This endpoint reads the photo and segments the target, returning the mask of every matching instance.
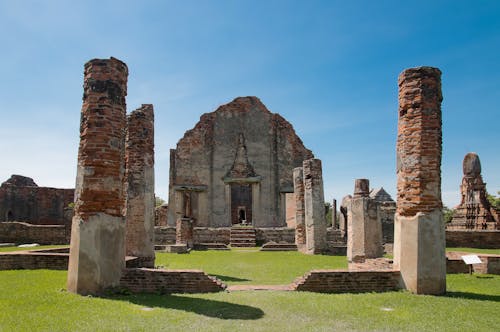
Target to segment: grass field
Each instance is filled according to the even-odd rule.
[[[409,331],[496,331],[500,323],[500,276],[486,275],[448,275],[447,280],[447,296],[416,296],[403,291],[398,292],[357,294],[320,294],[304,292],[250,291],[187,295],[183,294],[167,295],[150,294],[111,296],[104,298],[74,295],[65,291],[66,271],[28,270],[24,271],[0,271],[0,331],[242,331]],[[248,283],[257,284],[289,283],[305,269],[318,268],[345,268],[345,257],[325,256],[309,256],[288,252],[263,252],[238,250],[226,252],[204,251],[184,255],[170,254],[158,254],[157,265],[163,265],[167,268],[201,268],[224,279],[227,284]]]

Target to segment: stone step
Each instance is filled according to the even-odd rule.
[[[197,250],[229,250],[228,245],[227,245],[223,243],[198,243],[200,244],[195,244],[194,247]]]
[[[298,249],[296,244],[286,243],[265,243],[260,250],[261,251],[297,251]]]
[[[230,247],[255,247],[255,243],[231,243]]]

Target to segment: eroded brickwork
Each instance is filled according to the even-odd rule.
[[[324,194],[323,188],[322,169],[321,160],[317,159],[308,159],[303,162],[304,202],[306,237],[305,253],[312,254],[318,254],[324,252],[326,249],[326,235],[327,231],[325,215]]]
[[[127,118],[127,133],[125,147],[125,155],[127,190],[126,236],[126,252],[127,256],[135,256],[139,258],[145,267],[154,267],[154,261],[155,257],[153,240],[154,236],[155,210],[154,177],[154,120],[153,105],[149,104],[144,104],[138,109],[129,114]]]
[[[80,294],[97,293],[108,287],[118,286],[121,271],[125,265],[125,233],[124,148],[126,121],[126,110],[125,97],[127,93],[127,85],[128,68],[124,63],[114,58],[109,59],[95,59],[85,63],[83,104],[81,109],[80,140],[75,198],[75,214],[73,218],[70,257],[68,273],[68,290]]]
[[[401,270],[402,280],[406,289],[419,294],[443,294],[446,290],[446,271],[445,240],[441,196],[441,176],[440,172],[442,139],[441,116],[441,73],[439,69],[430,67],[420,67],[404,70],[399,77],[399,110],[397,149],[397,204],[395,220],[394,267]]]
[[[441,161],[442,132],[441,125],[441,103],[442,99],[441,86],[441,73],[439,69],[430,67],[410,68],[402,72],[398,79],[399,89],[399,112],[397,150],[397,213],[404,216],[413,216],[419,212],[429,212],[442,207],[441,196],[441,175],[440,171]]]
[[[295,236],[295,244],[300,245],[305,245],[306,241],[305,217],[304,198],[304,190],[303,167],[298,167],[293,170],[294,193],[295,203],[295,229],[296,227]]]
[[[463,164],[463,179],[460,187],[461,195],[461,202],[455,209],[451,223],[447,225],[447,229],[460,230],[480,230],[478,229],[489,230],[500,229],[500,222],[497,211],[491,205],[487,199],[486,185],[483,181],[481,173],[481,165],[479,157],[476,153],[469,153],[464,157]]]
[[[178,192],[190,192],[191,217],[198,227],[227,227],[239,222],[243,214],[247,223],[257,227],[286,227],[286,209],[284,201],[285,194],[293,191],[292,168],[301,167],[303,160],[313,157],[311,151],[306,148],[289,123],[278,114],[271,113],[257,97],[239,97],[227,104],[220,106],[216,111],[202,115],[199,122],[179,140],[176,149],[171,151],[169,195],[169,225],[173,226],[182,207],[176,206],[183,201],[176,199]]]
[[[27,222],[37,225],[63,225],[71,221],[65,218],[65,210],[74,200],[74,189],[61,189],[45,187],[39,187],[31,178],[18,175],[12,175],[11,178],[4,182],[0,187],[0,222],[5,221],[12,221]]]

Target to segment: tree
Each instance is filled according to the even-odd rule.
[[[166,201],[160,197],[159,196],[155,196],[155,206],[158,207],[166,203]]]
[[[500,191],[497,191],[497,195],[499,195],[497,198],[495,195],[491,195],[487,193],[487,198],[491,205],[498,210],[500,210]]]
[[[443,205],[443,209],[442,210],[443,212],[444,222],[447,223],[451,222],[453,215],[455,211],[454,209],[450,209],[446,206]]]

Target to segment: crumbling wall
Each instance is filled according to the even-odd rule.
[[[64,225],[67,221],[65,218],[65,210],[74,200],[74,189],[61,189],[46,187],[38,187],[32,179],[27,177],[12,174],[11,178],[4,182],[0,187],[0,222],[7,221],[14,221],[27,222],[32,224],[47,225]]]
[[[215,112],[204,114],[192,130],[188,130],[171,153],[169,195],[169,222],[172,227],[176,219],[176,191],[189,190],[191,194],[192,217],[195,221],[195,226],[224,227],[231,226],[230,201],[227,197],[230,192],[230,183],[252,183],[252,222],[255,227],[281,227],[286,225],[285,214],[284,194],[293,192],[292,168],[302,166],[302,161],[312,157],[311,151],[306,149],[290,124],[280,116],[272,113],[255,97],[240,97],[225,105],[220,106]],[[235,161],[241,136],[243,136],[248,160],[254,171],[251,178],[232,179],[227,176]]]

